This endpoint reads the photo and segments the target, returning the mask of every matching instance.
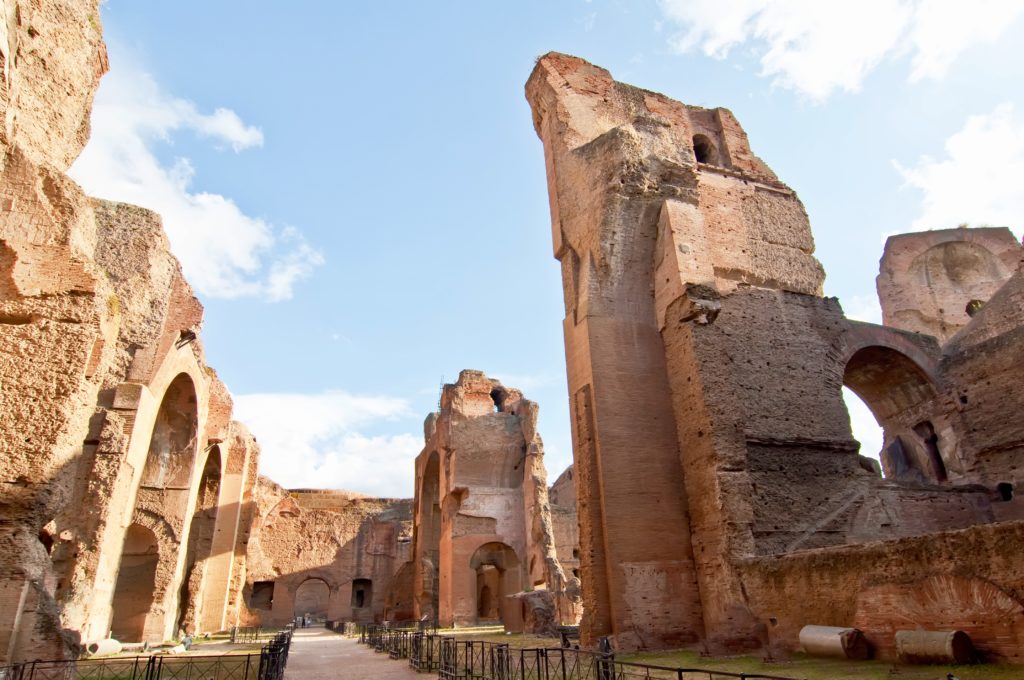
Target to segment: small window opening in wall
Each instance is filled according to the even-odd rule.
[[[48,554],[52,553],[53,546],[54,542],[53,536],[47,531],[44,529],[38,533],[38,539]]]
[[[578,568],[572,570],[572,573],[574,577],[579,578],[580,576],[580,571]]]
[[[491,391],[490,396],[494,404],[494,408],[495,412],[502,412],[503,410],[502,405],[503,393],[500,389],[495,389]]]
[[[574,559],[579,559],[580,555],[580,553],[579,549],[573,549],[572,554]]]
[[[1006,502],[1011,501],[1013,497],[1013,484],[1007,482],[1003,482],[996,485],[1001,501]]]
[[[693,137],[694,152],[697,162],[701,163],[718,165],[718,154],[714,145],[708,137],[702,134],[698,134]]]

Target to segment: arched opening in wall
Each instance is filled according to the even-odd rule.
[[[159,560],[158,539],[151,530],[138,524],[131,524],[126,533],[112,604],[111,637],[124,642],[140,642],[144,640],[147,617],[153,605],[156,571]]]
[[[168,387],[162,400],[154,425],[146,461],[141,480],[141,486],[145,488],[182,488],[187,486],[195,453],[198,422],[197,399],[194,385],[190,377],[184,373],[177,376]]]
[[[844,385],[861,400],[884,431],[884,443],[880,455],[881,465],[887,478],[933,482],[946,481],[946,471],[941,451],[942,443],[930,421],[921,421],[920,417],[937,396],[937,392],[928,374],[908,356],[892,348],[880,346],[869,346],[856,351],[848,361],[844,373]]]
[[[330,593],[330,587],[324,580],[317,578],[311,578],[304,581],[296,590],[294,612],[295,617],[308,616],[313,620],[321,620],[327,618]]]
[[[213,446],[209,451],[199,482],[198,490],[191,518],[186,552],[185,571],[179,596],[179,614],[177,622],[178,629],[190,632],[200,632],[195,628],[200,620],[199,606],[202,601],[206,562],[211,555],[219,503],[222,469],[221,453],[219,446]]]
[[[881,456],[884,439],[884,431],[865,402],[852,390],[844,386],[842,390],[842,397],[847,410],[854,439],[860,443],[860,455],[876,462],[878,466],[878,471],[881,476],[884,472],[881,466]]]
[[[438,588],[440,557],[441,518],[440,497],[440,458],[438,452],[434,451],[429,455],[421,484],[418,513],[419,523],[417,540],[423,546],[421,556],[421,568],[429,573],[422,573],[421,585],[423,592],[417,592],[421,616],[427,615],[429,620],[435,620],[439,611],[439,597]]]
[[[701,134],[697,134],[693,136],[693,144],[695,159],[700,163],[715,165],[721,165],[720,161],[718,151],[711,139],[705,135]]]
[[[372,607],[372,579],[354,579],[352,583],[352,590],[351,607],[354,609],[360,609]]]
[[[470,561],[470,570],[475,577],[477,624],[501,623],[508,629],[518,630],[522,623],[520,609],[509,596],[522,591],[522,578],[520,562],[514,550],[504,543],[492,542],[480,546],[474,553]]]

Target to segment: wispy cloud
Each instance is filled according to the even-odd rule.
[[[877,324],[882,324],[882,314],[877,295],[873,294],[866,295],[854,295],[844,299],[841,302],[846,318]]]
[[[232,110],[218,107],[211,113],[202,113],[194,103],[164,92],[150,75],[132,66],[130,58],[120,60],[102,82],[93,110],[91,139],[69,174],[91,195],[140,205],[160,213],[174,252],[193,286],[204,295],[226,298],[257,296],[273,301],[291,298],[295,282],[309,275],[324,259],[294,227],[279,227],[245,213],[232,199],[216,193],[196,190],[192,186],[195,170],[189,158],[178,158],[170,164],[162,163],[156,152],[160,145],[171,145],[176,135],[188,132],[210,140],[217,147],[239,152],[263,145],[262,130],[246,123]]]
[[[356,395],[339,390],[312,394],[292,393],[260,393],[234,396],[235,417],[247,423],[261,446],[260,471],[287,488],[327,488],[344,489],[385,497],[411,497],[414,489],[413,460],[423,446],[422,434],[404,433],[376,436],[360,432],[370,426],[409,415],[410,407],[406,400],[394,397]]]
[[[726,58],[735,47],[746,46],[760,59],[761,73],[779,85],[801,92],[816,101],[822,101],[837,90],[857,92],[868,74],[885,60],[911,55],[909,79],[940,78],[961,53],[977,44],[995,40],[1024,10],[1020,0],[979,0],[969,3],[946,0],[864,0],[854,3],[822,2],[818,0],[734,0],[724,3],[713,0],[660,0],[664,16],[680,28],[670,43],[679,52],[699,51],[716,58]]]
[[[945,157],[940,159],[923,156],[912,167],[905,167],[897,161],[893,162],[907,185],[922,192],[922,213],[911,225],[912,230],[950,228],[962,223],[1010,226],[1019,237],[1024,226],[1024,192],[1021,188],[1021,179],[1024,175],[1024,120],[1017,116],[1012,105],[1006,102],[989,114],[970,116],[962,129],[949,137],[944,144]]]

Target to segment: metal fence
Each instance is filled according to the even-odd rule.
[[[613,654],[604,654],[568,648],[511,648],[506,644],[417,631],[393,630],[380,626],[367,625],[360,632],[360,642],[395,659],[408,658],[410,666],[420,672],[436,672],[441,680],[721,680],[737,678],[741,680],[797,680],[788,677],[755,673],[738,673],[710,669],[669,667],[618,661]]]
[[[99,659],[37,661],[0,667],[0,680],[282,680],[290,646],[290,632],[277,634],[259,653],[239,655],[211,655],[177,656],[161,655],[105,658]]]

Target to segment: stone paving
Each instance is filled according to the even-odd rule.
[[[385,654],[377,654],[365,645],[360,645],[355,638],[347,638],[323,628],[297,629],[294,633],[284,680],[363,680],[380,678],[386,680],[423,680],[432,676],[419,676],[408,664],[408,660],[392,660]]]

